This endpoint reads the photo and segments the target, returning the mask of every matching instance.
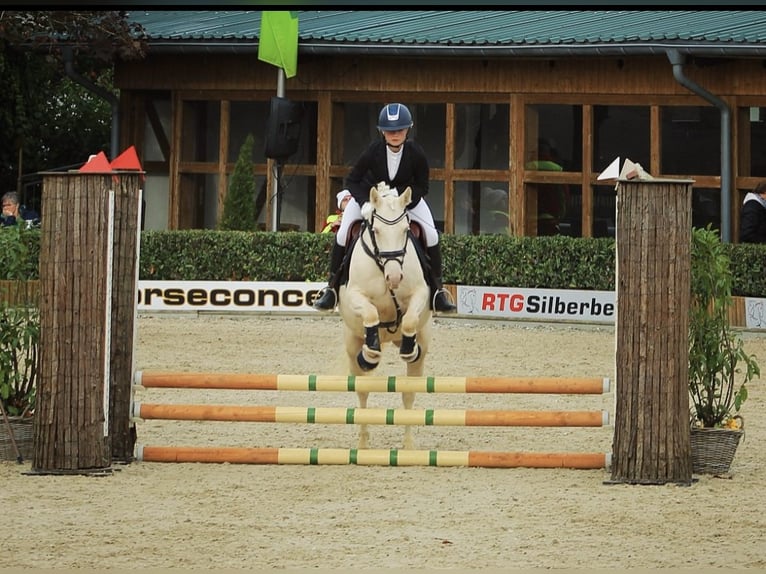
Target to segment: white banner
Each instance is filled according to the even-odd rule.
[[[237,281],[148,281],[138,281],[138,311],[217,311],[224,312],[251,311],[303,313],[318,313],[312,306],[320,290],[325,286],[325,282],[259,282]],[[614,324],[616,319],[615,293],[610,291],[562,290],[472,286],[456,286],[458,315],[549,321],[581,321]],[[766,298],[745,298],[746,328],[766,330]]]
[[[750,298],[745,298],[745,313],[746,325],[748,328],[759,329],[766,329],[766,299]]]
[[[326,284],[319,282],[259,282],[237,281],[224,282],[216,281],[138,281],[138,311],[265,311],[318,312],[311,306],[318,293]]]
[[[616,318],[615,293],[610,291],[589,291],[567,290],[530,289],[466,286],[458,285],[457,290],[458,313],[469,315],[497,317],[510,319],[569,320],[610,323],[614,324]]]

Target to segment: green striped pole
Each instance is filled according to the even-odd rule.
[[[528,411],[494,410],[430,409],[374,408],[313,407],[202,405],[178,404],[155,404],[135,402],[132,416],[142,419],[225,421],[280,423],[399,425],[440,426],[497,426],[552,427],[601,427],[609,424],[608,411]]]
[[[421,377],[364,375],[360,376],[267,374],[153,372],[136,371],[133,384],[147,388],[166,388],[258,390],[371,392],[462,393],[533,393],[556,394],[602,394],[610,391],[610,378],[590,377],[479,377],[425,376]]]
[[[547,453],[513,452],[362,449],[304,448],[193,447],[152,446],[136,445],[136,460],[148,462],[262,464],[305,465],[352,465],[379,466],[447,466],[501,468],[550,468],[601,469],[611,465],[611,453]]]

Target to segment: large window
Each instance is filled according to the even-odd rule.
[[[616,192],[595,179],[615,158],[631,159],[656,177],[693,178],[692,217],[694,225],[720,227],[720,111],[712,105],[684,106],[654,103],[628,104],[596,104],[551,103],[551,95],[542,103],[527,101],[521,110],[512,110],[510,102],[406,102],[415,121],[410,137],[425,149],[432,170],[428,202],[440,231],[458,234],[516,233],[522,235],[614,236]],[[144,127],[143,158],[150,167],[145,191],[147,228],[161,228],[163,221],[176,218],[181,228],[215,227],[231,170],[247,134],[255,135],[254,170],[257,186],[258,221],[263,229],[274,215],[279,219],[278,229],[312,231],[327,212],[335,210],[335,195],[341,188],[350,168],[370,142],[380,137],[376,126],[383,101],[332,101],[330,118],[319,118],[317,102],[298,102],[302,111],[298,150],[278,166],[277,172],[267,173],[264,148],[270,97],[261,93],[259,100],[220,100],[195,97],[180,101],[181,126],[174,126],[170,93],[146,93]],[[738,108],[734,123],[738,136],[736,174],[740,188],[751,187],[756,178],[766,177],[766,108],[746,104]],[[175,136],[177,143],[178,177],[164,174],[171,166],[169,150]],[[324,145],[330,158],[330,167],[316,165]],[[318,128],[326,125],[331,129],[320,142]],[[317,192],[320,188],[328,205],[317,205]],[[171,196],[163,192],[169,181],[178,192]],[[265,212],[268,198],[276,200],[271,213]],[[266,186],[276,173],[277,185]],[[316,180],[323,173],[328,179]]]

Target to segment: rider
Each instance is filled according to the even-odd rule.
[[[421,146],[407,137],[413,125],[412,115],[405,105],[398,103],[384,105],[380,112],[377,126],[382,138],[372,142],[355,163],[346,179],[346,187],[353,195],[345,209],[340,228],[337,232],[331,255],[330,282],[314,304],[314,308],[324,311],[333,310],[337,303],[337,292],[339,285],[339,273],[344,257],[348,231],[354,222],[362,219],[362,209],[369,200],[370,189],[382,181],[399,192],[403,191],[409,186],[412,190],[412,200],[407,209],[411,219],[419,223],[425,235],[431,270],[430,284],[433,296],[433,307],[436,312],[455,313],[457,308],[448,298],[442,282],[442,258],[439,243],[439,234],[429,207],[424,198],[428,194],[430,170],[425,153]]]

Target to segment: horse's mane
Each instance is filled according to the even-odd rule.
[[[390,197],[398,197],[398,193],[393,189],[385,182],[381,181],[375,186],[381,198]]]

